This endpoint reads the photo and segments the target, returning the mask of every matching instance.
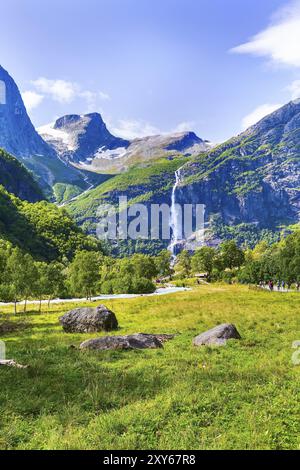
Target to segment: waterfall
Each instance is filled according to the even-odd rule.
[[[176,205],[176,191],[180,183],[181,179],[181,171],[182,167],[175,171],[175,183],[172,190],[171,204],[170,219],[170,227],[172,231],[171,241],[167,249],[172,253],[174,259],[176,255],[176,247],[178,243],[182,237],[182,225],[181,214],[178,213]],[[181,219],[179,221],[179,214]]]

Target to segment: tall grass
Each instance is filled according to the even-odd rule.
[[[8,449],[296,449],[300,447],[299,430],[300,404],[299,398],[300,368],[292,364],[292,342],[300,338],[300,294],[283,294],[249,291],[245,287],[229,286],[202,286],[191,291],[162,297],[145,297],[104,302],[117,314],[121,329],[116,334],[140,332],[155,333],[177,333],[176,338],[165,345],[163,350],[107,352],[84,352],[70,347],[96,335],[64,334],[58,323],[58,317],[74,306],[69,304],[53,306],[51,312],[40,315],[33,311],[25,316],[9,317],[12,322],[26,322],[28,326],[0,337],[6,342],[8,357],[31,366],[24,370],[0,368],[0,448]],[[192,337],[222,322],[234,322],[242,336],[242,340],[229,342],[225,348],[193,348]],[[1,318],[10,316],[3,310]]]

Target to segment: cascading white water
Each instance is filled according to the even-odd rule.
[[[179,218],[178,210],[176,204],[176,191],[180,183],[181,179],[181,167],[175,173],[175,183],[172,190],[171,204],[170,219],[170,226],[172,233],[170,246],[169,244],[168,249],[172,254],[174,259],[176,255],[176,247],[179,241],[182,234],[181,226],[182,222]]]

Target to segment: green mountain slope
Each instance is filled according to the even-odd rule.
[[[4,188],[0,186],[0,239],[9,240],[14,246],[18,246],[31,254],[37,259],[45,260],[49,261],[66,257],[71,259],[77,249],[82,249],[99,248],[98,242],[84,234],[67,213],[65,210],[45,201],[40,201],[33,204],[22,200],[13,195],[8,193]]]
[[[127,196],[129,205],[135,203],[142,202],[147,205],[154,203],[159,203],[164,202],[170,204],[172,188],[174,184],[174,173],[181,166],[188,161],[188,157],[178,157],[171,159],[167,159],[163,158],[146,164],[133,166],[127,172],[114,177],[92,190],[80,196],[74,201],[65,206],[68,211],[82,228],[86,232],[90,234],[95,234],[98,220],[97,213],[99,206],[106,204],[111,204],[117,207],[120,196]],[[149,252],[154,252],[166,246],[166,242],[141,241],[134,242],[122,242],[112,247],[114,254],[129,254],[136,251]]]
[[[179,202],[184,203],[188,200],[194,202],[200,201],[206,205],[207,225],[214,239],[236,236],[242,244],[243,240],[253,244],[261,238],[276,236],[283,227],[299,222],[300,216],[300,101],[290,103],[268,116],[245,132],[221,145],[209,152],[201,155],[183,167],[181,174],[181,183],[178,195]]]
[[[0,183],[8,192],[12,193],[22,199],[32,202],[36,202],[44,198],[41,190],[28,170],[16,159],[0,148]]]

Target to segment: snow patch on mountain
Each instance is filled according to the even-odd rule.
[[[50,144],[51,142],[53,147],[54,145],[61,146],[60,151],[76,151],[76,144],[72,138],[72,135],[67,132],[67,131],[55,128],[55,122],[49,124],[42,126],[37,129],[38,133]]]

